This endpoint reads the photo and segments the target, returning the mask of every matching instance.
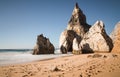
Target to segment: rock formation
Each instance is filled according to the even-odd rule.
[[[106,34],[104,27],[104,23],[101,21],[97,21],[89,30],[84,36],[81,42],[80,41],[80,46],[83,53],[94,52],[110,52],[112,48],[113,47],[111,38]]]
[[[91,26],[86,23],[86,17],[83,13],[81,9],[79,7],[77,3],[76,4],[72,13],[72,15],[68,24],[67,29],[68,30],[72,30],[76,32],[80,37],[84,37],[83,36],[89,29],[90,27]]]
[[[82,11],[79,7],[77,3],[76,4],[72,13],[72,15],[68,24],[67,29],[62,32],[60,38],[60,49],[62,53],[68,53],[66,52],[71,51],[75,54],[85,53],[96,52],[94,51],[99,52],[110,52],[112,50],[113,44],[111,39],[106,33],[105,28],[104,30],[104,25],[102,21],[97,21],[91,28],[91,26],[87,24],[86,20],[86,16],[84,15]]]
[[[72,46],[73,42],[72,44],[73,39],[77,36],[75,32],[72,30],[65,30],[65,31],[61,33],[60,40],[60,47],[61,45],[60,49],[62,53],[67,53],[68,51],[72,51]]]
[[[118,22],[115,27],[110,36],[112,38],[114,47],[113,46],[112,52],[120,53],[120,22]]]
[[[86,23],[86,17],[83,13],[79,7],[77,3],[76,4],[75,6],[71,17],[66,30],[61,33],[60,40],[60,49],[62,53],[67,53],[68,51],[72,52],[73,50],[72,46],[73,42],[73,39],[76,37],[80,39],[78,40],[81,40],[84,34],[89,30],[90,27],[91,26]]]
[[[73,49],[72,53],[75,54],[81,54],[82,52],[80,48],[79,47],[80,40],[78,38],[74,38],[72,47]]]
[[[36,46],[34,47],[33,51],[33,55],[44,54],[53,54],[54,53],[54,49],[55,49],[53,45],[53,43],[52,45],[48,38],[44,37],[42,33],[41,35],[38,35],[37,40]]]

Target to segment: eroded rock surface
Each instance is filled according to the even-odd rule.
[[[89,30],[90,27],[91,26],[86,23],[86,17],[83,13],[81,9],[79,7],[77,3],[76,4],[73,10],[72,15],[68,24],[67,29],[68,30],[73,30],[74,31],[82,38],[85,33]]]
[[[92,26],[88,25],[86,21],[86,17],[85,15],[79,7],[77,3],[76,4],[73,10],[72,15],[69,22],[68,23],[67,29],[66,29],[61,33],[60,40],[60,49],[62,53],[68,53],[66,52],[70,51],[75,54],[78,53],[76,54],[84,53],[99,52],[109,52],[111,51],[113,47],[113,43],[111,39],[106,33],[104,26],[105,26],[103,22],[102,21],[98,21]]]
[[[73,39],[75,38],[79,38],[80,41],[82,39],[84,34],[89,30],[90,27],[91,26],[86,23],[86,17],[83,13],[81,9],[79,7],[77,3],[76,3],[75,7],[74,7],[72,15],[68,24],[67,29],[62,32],[60,36],[60,49],[62,53],[66,53],[70,51],[71,53],[73,50]]]
[[[79,38],[74,38],[72,47],[73,49],[72,53],[75,54],[81,54],[82,52],[80,48],[79,49],[79,45],[80,41]]]
[[[72,43],[73,39],[78,35],[72,30],[66,30],[62,32],[60,38],[60,49],[62,53],[66,53],[70,51],[72,51],[72,47],[73,41]]]
[[[112,38],[114,47],[113,46],[112,52],[120,53],[120,22],[118,22],[115,27],[110,36]]]
[[[80,43],[80,46],[83,53],[94,52],[110,52],[111,51],[113,46],[111,38],[107,35],[105,30],[104,27],[104,23],[101,21],[97,21],[89,30],[84,36],[84,37]]]
[[[55,49],[53,45],[49,40],[49,39],[43,36],[43,34],[39,35],[38,34],[36,45],[33,50],[33,55],[44,54],[53,54]]]

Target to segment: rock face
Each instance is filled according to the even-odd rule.
[[[67,29],[62,32],[60,38],[60,49],[62,53],[66,53],[70,51],[71,53],[73,50],[72,45],[73,43],[73,39],[77,37],[77,39],[78,37],[80,41],[81,40],[84,34],[89,30],[90,27],[91,26],[86,23],[86,17],[83,13],[79,7],[77,3],[76,4],[73,11],[72,15],[68,24]]]
[[[97,21],[89,30],[84,36],[81,42],[80,41],[80,45],[79,45],[83,53],[94,52],[110,52],[113,46],[111,38],[106,34],[104,27],[104,23],[101,21]]]
[[[67,29],[62,32],[60,38],[60,49],[62,53],[66,53],[70,51],[72,51],[72,53],[77,54],[84,53],[99,52],[110,52],[112,50],[113,46],[113,44],[111,38],[107,35],[105,30],[104,27],[104,23],[101,21],[97,21],[92,27],[86,23],[86,17],[83,13],[81,9],[79,7],[77,3],[76,4],[73,11],[72,15],[68,24]]]
[[[77,3],[76,4],[72,13],[72,15],[68,24],[67,29],[68,30],[72,30],[76,32],[79,36],[83,37],[83,36],[89,29],[90,27],[91,26],[86,23],[86,17],[83,13],[81,9],[79,7]]]
[[[114,47],[113,46],[112,52],[120,53],[120,20],[116,25],[110,36],[112,38]]]
[[[74,38],[72,47],[73,49],[72,53],[75,54],[81,54],[82,52],[80,48],[79,47],[80,40],[78,38]]]
[[[72,44],[73,39],[77,36],[75,32],[72,30],[65,30],[65,31],[61,33],[60,40],[60,49],[62,53],[67,53],[68,51],[72,51],[72,46],[73,42]]]
[[[53,45],[53,43],[52,45],[48,38],[44,37],[42,33],[41,35],[38,35],[37,40],[36,46],[34,47],[33,51],[33,55],[44,54],[53,54],[54,53],[54,49],[55,49]]]

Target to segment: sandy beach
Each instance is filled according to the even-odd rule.
[[[110,53],[95,53],[93,54],[89,54],[73,55],[68,56],[64,57],[60,57],[56,58],[42,60],[33,62],[18,64],[9,65],[5,66],[0,66],[0,77],[120,77],[120,54]]]

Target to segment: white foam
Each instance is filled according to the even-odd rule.
[[[57,50],[55,54],[39,55],[33,55],[32,56],[31,51],[27,52],[22,53],[24,52],[4,52],[0,53],[0,66],[2,66],[6,65],[19,63],[30,62],[40,60],[46,59],[55,58],[63,56],[68,56],[73,54],[68,53],[70,54],[61,54],[59,50]]]

